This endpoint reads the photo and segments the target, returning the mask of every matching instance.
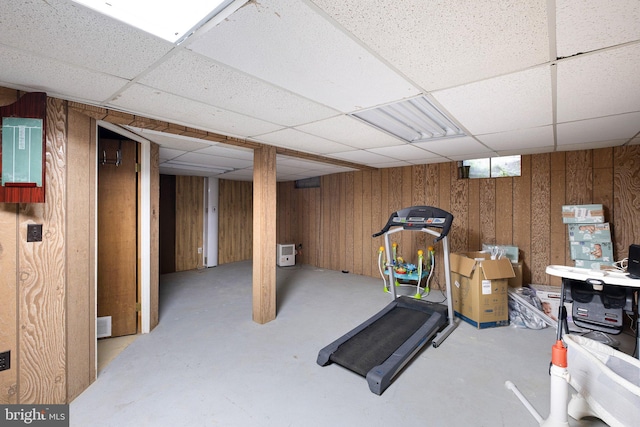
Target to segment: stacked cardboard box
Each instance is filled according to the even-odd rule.
[[[567,224],[569,239],[569,246],[571,257],[577,267],[599,269],[612,265],[614,261],[613,246],[611,235],[610,224],[605,222],[603,205],[599,204],[590,204],[588,205],[566,205],[562,207],[562,214],[563,222]]]

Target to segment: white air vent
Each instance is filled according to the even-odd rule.
[[[112,316],[106,316],[102,317],[97,317],[97,338],[111,337],[112,333]]]

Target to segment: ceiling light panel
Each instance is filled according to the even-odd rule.
[[[178,42],[189,36],[193,30],[206,22],[227,6],[232,0],[125,0],[71,0],[82,5],[173,43]]]
[[[450,119],[424,97],[422,96],[371,109],[356,112],[351,115],[373,126],[411,143],[422,142],[433,139],[464,136],[464,132]]]

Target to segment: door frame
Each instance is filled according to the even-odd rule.
[[[150,332],[151,318],[151,173],[151,142],[117,125],[100,120],[96,121],[97,126],[103,127],[139,143],[140,143],[140,160],[141,170],[139,178],[140,182],[139,207],[140,209],[139,215],[140,221],[139,227],[140,241],[139,245],[140,261],[140,275],[139,279],[140,299],[141,310],[140,315],[140,333],[145,334]],[[96,199],[96,212],[97,210],[97,197]],[[96,135],[99,131],[96,127]],[[96,183],[96,193],[97,191],[97,181]],[[97,263],[96,265],[96,275],[97,273]]]

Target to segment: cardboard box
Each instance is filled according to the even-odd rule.
[[[479,329],[501,326],[509,325],[508,304],[508,279],[516,277],[509,259],[491,260],[489,254],[482,252],[461,253],[454,253],[450,255],[453,289],[453,304],[455,315]]]
[[[613,262],[605,262],[586,260],[574,260],[575,267],[591,269],[592,270],[616,270]]]
[[[566,205],[562,206],[562,213],[563,223],[604,223],[604,210],[602,204],[589,204],[585,205]]]
[[[569,242],[571,257],[572,260],[587,260],[605,262],[614,262],[613,251],[613,246],[612,242]]]
[[[500,245],[488,244],[482,243],[482,250],[491,254],[493,249],[495,248],[503,253],[506,257],[510,259],[512,263],[517,263],[519,260],[519,249],[517,246],[507,245]]]
[[[515,275],[514,277],[508,279],[508,286],[512,288],[518,288],[522,287],[523,283],[523,262],[513,263],[512,261],[512,267],[514,271]]]
[[[567,224],[568,230],[569,241],[580,241],[587,242],[585,241],[598,242],[611,242],[611,232],[609,223],[603,223],[601,224]]]
[[[557,322],[561,297],[561,287],[549,285],[531,284],[530,287],[535,290],[537,296],[541,301],[545,314]],[[572,314],[572,303],[565,303],[566,310],[569,329],[573,331],[581,331],[582,329],[578,327],[573,323]]]

